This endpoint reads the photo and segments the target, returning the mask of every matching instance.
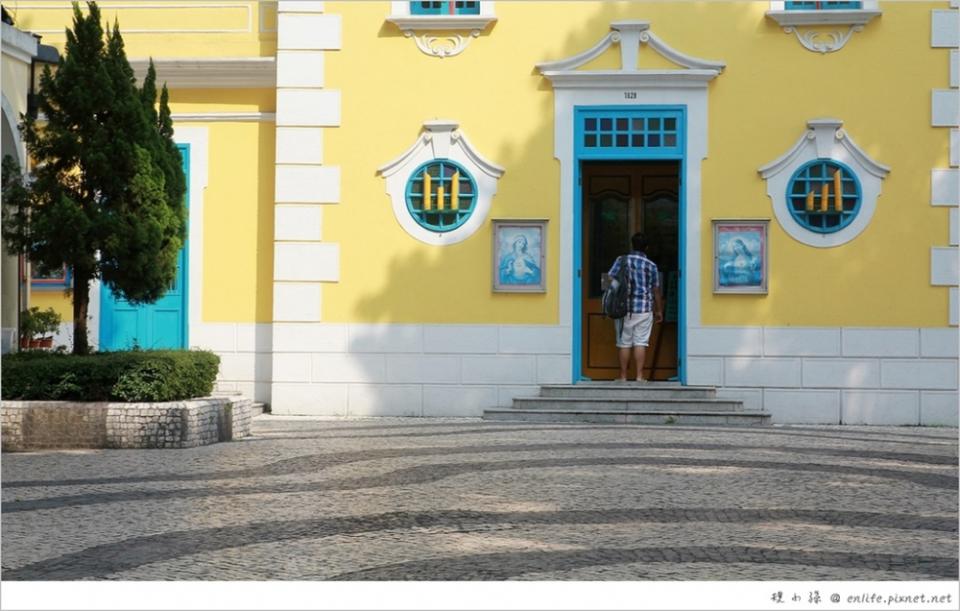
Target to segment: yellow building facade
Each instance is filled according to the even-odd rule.
[[[38,37],[16,28],[10,15],[4,9],[1,27],[2,53],[2,84],[0,88],[2,95],[2,117],[0,123],[2,134],[2,154],[11,156],[22,169],[27,165],[26,149],[18,131],[18,117],[27,112],[37,64],[56,63],[59,58],[57,51],[51,46],[41,44]],[[19,311],[30,302],[30,283],[24,282],[23,263],[18,256],[8,253],[6,241],[0,239],[0,313],[0,353],[7,353],[17,348]],[[53,298],[57,307],[63,307],[63,297],[58,295]]]
[[[651,377],[717,387],[721,395],[767,411],[780,423],[957,424],[958,38],[957,2],[348,2],[215,0],[194,6],[181,2],[99,3],[106,19],[119,21],[131,62],[141,75],[150,56],[170,91],[176,135],[187,160],[190,226],[179,309],[182,347],[210,348],[221,355],[220,389],[238,391],[271,404],[274,414],[474,416],[550,384],[614,378],[617,370],[612,325],[599,311],[600,278],[636,231],[646,232],[666,290],[667,320],[655,330],[647,365]],[[151,322],[127,323],[104,287],[93,286],[91,340],[103,349],[119,349]],[[17,25],[61,49],[69,2],[5,2]],[[30,303],[71,313],[60,289],[32,290]]]

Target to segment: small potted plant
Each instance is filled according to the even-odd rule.
[[[21,349],[51,348],[53,343],[53,337],[58,330],[62,320],[60,315],[52,307],[42,311],[37,307],[31,307],[30,309],[22,311],[20,317],[20,345]]]
[[[39,312],[39,308],[34,307],[28,310],[24,310],[20,312],[19,321],[19,340],[21,349],[29,349],[31,340],[37,333],[37,321],[34,312]]]

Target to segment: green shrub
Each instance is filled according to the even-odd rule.
[[[2,360],[2,399],[147,402],[172,401],[207,396],[212,392],[219,365],[219,357],[209,351],[176,351],[155,351],[108,352],[82,356],[58,353],[28,352],[5,356]]]

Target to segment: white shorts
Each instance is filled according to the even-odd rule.
[[[648,346],[652,328],[653,320],[653,312],[647,312],[645,313],[629,313],[623,318],[615,321],[618,348],[628,348],[638,346]]]

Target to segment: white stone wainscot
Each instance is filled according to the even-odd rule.
[[[190,448],[250,436],[252,405],[248,398],[238,395],[229,397],[211,397],[172,402],[136,403],[47,401],[4,401],[0,407],[0,427],[3,451],[25,451],[45,449],[100,448],[131,449]]]
[[[352,416],[480,417],[486,408],[511,405],[514,396],[535,396],[541,384],[570,382],[570,328],[556,325],[481,325],[290,323],[275,322],[273,328],[273,379],[271,412],[277,414]]]
[[[268,323],[203,323],[191,326],[190,333],[191,348],[209,350],[217,354],[221,360],[215,389],[221,393],[238,392],[259,403],[269,404],[272,400],[270,394],[273,371],[272,344],[272,325]]]
[[[689,330],[687,383],[718,386],[718,396],[743,400],[747,408],[761,408],[770,412],[774,423],[907,425],[958,425],[958,328],[899,328],[699,327]]]

